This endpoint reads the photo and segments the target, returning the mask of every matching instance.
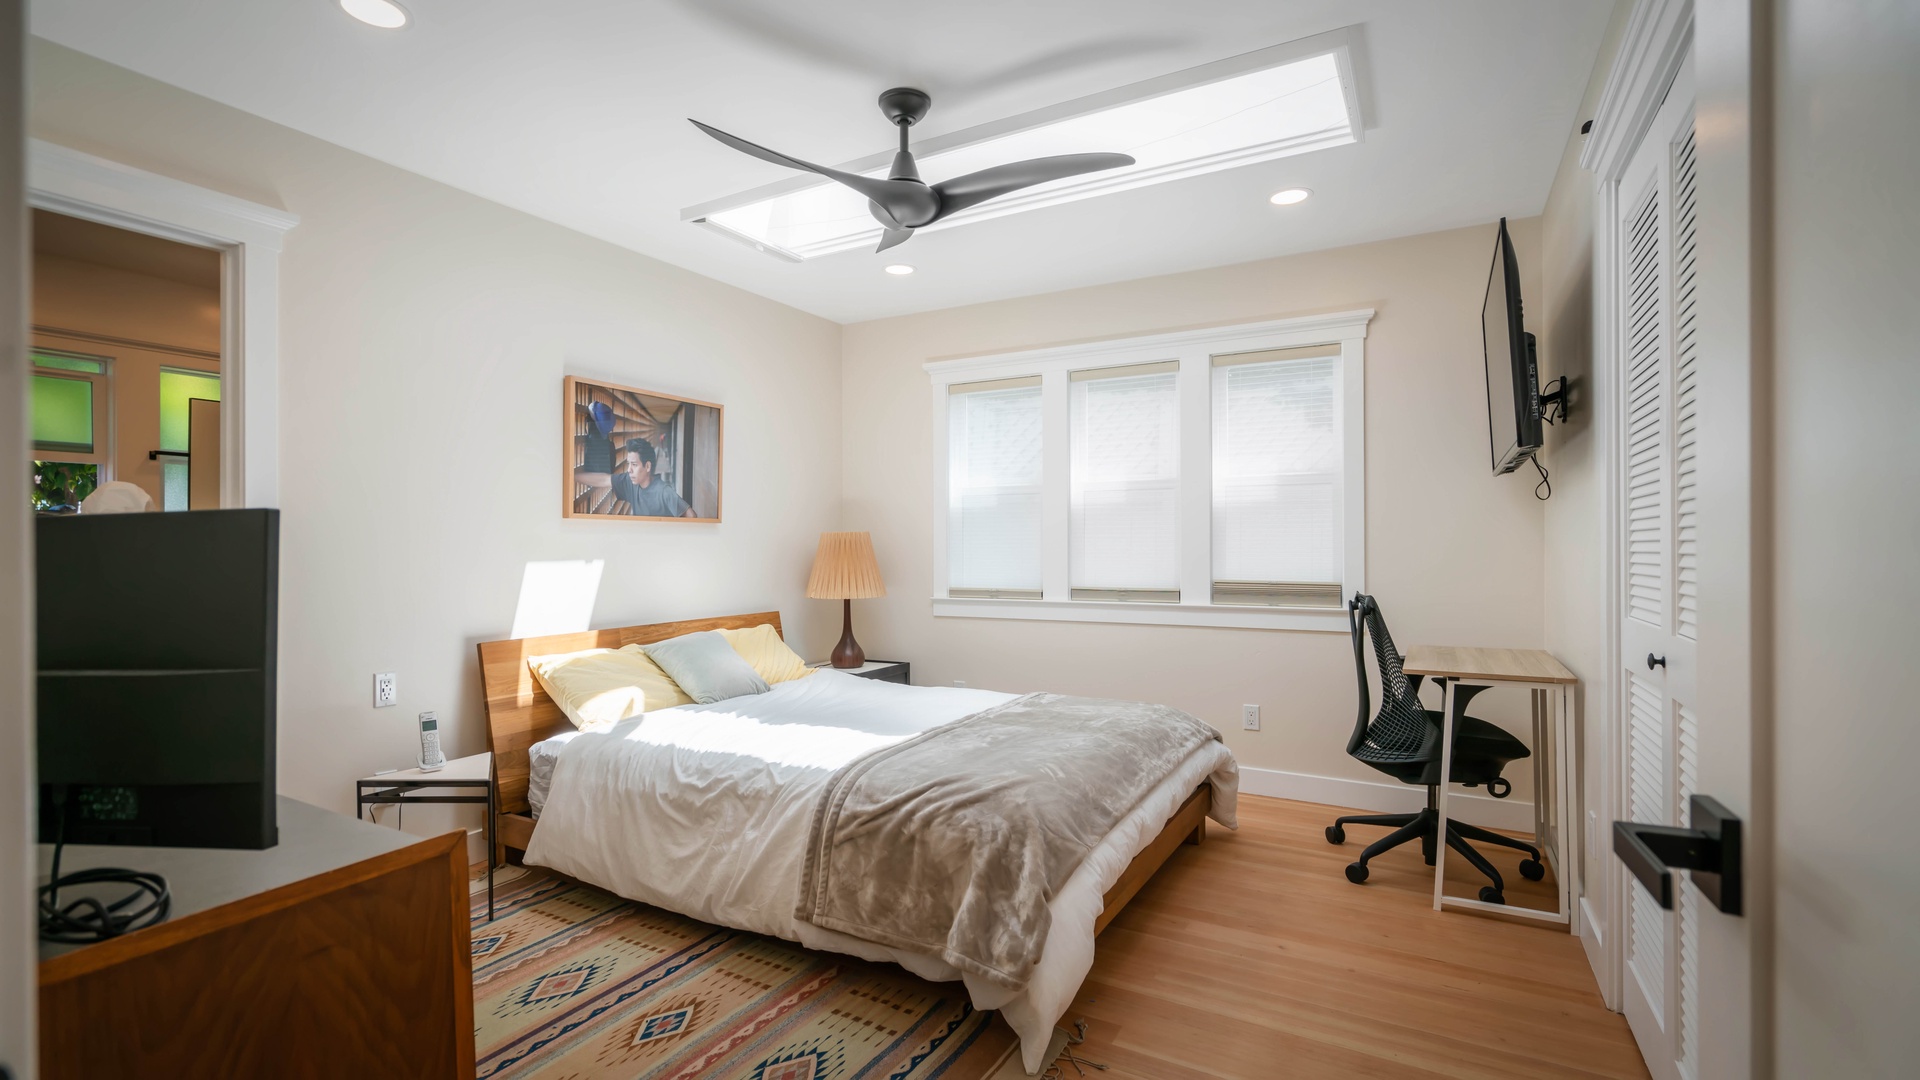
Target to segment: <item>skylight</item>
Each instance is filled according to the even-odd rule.
[[[1362,131],[1344,30],[994,124],[914,144],[923,176],[931,183],[1024,158],[1083,152],[1119,152],[1137,158],[1136,166],[1048,183],[985,203],[919,230],[926,232],[1360,141]],[[862,196],[838,184],[801,178],[685,210],[683,218],[740,239],[769,254],[797,261],[876,245],[882,233]],[[887,174],[890,152],[843,167],[878,178]],[[777,144],[779,149],[805,156],[805,147]]]

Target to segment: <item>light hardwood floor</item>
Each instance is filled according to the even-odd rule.
[[[1101,936],[1094,967],[1067,1017],[1088,1023],[1081,1057],[1110,1066],[1101,1080],[1142,1080],[1419,1077],[1504,1078],[1648,1076],[1623,1018],[1604,1009],[1579,942],[1563,931],[1431,908],[1432,872],[1413,843],[1375,859],[1364,887],[1346,882],[1342,870],[1382,829],[1354,826],[1344,847],[1327,844],[1322,831],[1342,809],[1242,795],[1238,833],[1211,826],[1203,847],[1183,846]],[[1464,859],[1449,859],[1450,891],[1470,896]],[[1526,890],[1509,859],[1494,855],[1516,901]]]

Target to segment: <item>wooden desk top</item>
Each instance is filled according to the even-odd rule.
[[[164,875],[172,898],[170,921],[394,851],[428,839],[322,809],[283,795],[277,797],[276,818],[280,842],[273,848],[257,850],[67,845],[63,857],[62,872],[101,867],[132,867]],[[50,873],[52,845],[37,845],[37,883],[45,883]],[[94,946],[41,942],[38,950],[40,959]],[[127,891],[121,886],[98,886],[106,893],[116,896]],[[63,898],[90,890],[85,887],[63,893]]]
[[[1407,648],[1402,668],[1406,674],[1494,682],[1510,682],[1572,684],[1578,682],[1577,678],[1548,651],[1535,650],[1415,645]]]

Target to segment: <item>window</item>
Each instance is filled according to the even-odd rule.
[[[1041,544],[1042,518],[1041,386],[1036,377],[951,387],[947,412],[948,448],[949,595],[978,597],[1037,598],[1042,595]]]
[[[31,376],[31,425],[35,454],[42,459],[100,464],[106,461],[108,446],[106,363],[105,359],[35,350],[33,356],[34,370]]]
[[[926,364],[934,384],[939,490],[934,549],[935,615],[1346,630],[1342,598],[1364,588],[1364,442],[1362,398],[1365,333],[1371,310]]]
[[[1335,349],[1305,349],[1214,356],[1212,362],[1213,483],[1212,502],[1212,601],[1217,604],[1342,607],[1342,464],[1340,359]]]
[[[32,506],[36,512],[51,513],[70,512],[101,483],[109,452],[107,361],[103,358],[35,349],[30,385],[33,458],[30,468]]]
[[[1071,598],[1176,602],[1180,599],[1178,559],[1178,403],[1176,388],[1177,361],[1115,368],[1073,371],[1070,376],[1071,428]]]
[[[192,400],[220,401],[220,376],[214,373],[168,368],[162,368],[159,376],[160,426],[159,452],[162,457],[162,510],[183,511],[189,509],[189,495]]]

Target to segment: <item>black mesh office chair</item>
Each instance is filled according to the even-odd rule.
[[[1427,865],[1434,865],[1438,823],[1437,798],[1442,740],[1439,712],[1424,709],[1418,697],[1422,676],[1404,674],[1401,655],[1395,648],[1375,599],[1358,593],[1348,606],[1359,690],[1358,720],[1346,751],[1356,759],[1403,782],[1427,787],[1427,806],[1418,813],[1340,816],[1325,832],[1330,844],[1344,844],[1346,824],[1389,826],[1396,831],[1369,845],[1345,871],[1349,880],[1357,884],[1367,881],[1368,861],[1393,848],[1419,838]],[[1455,734],[1450,780],[1468,787],[1485,785],[1494,798],[1505,798],[1512,785],[1500,775],[1506,763],[1531,756],[1526,744],[1497,726],[1464,714],[1468,701],[1484,687],[1455,687]],[[1480,890],[1480,900],[1504,904],[1504,882],[1498,871],[1468,843],[1469,839],[1525,851],[1530,856],[1519,865],[1523,877],[1539,881],[1545,874],[1539,851],[1534,845],[1455,820],[1448,820],[1445,841],[1493,882]],[[1371,633],[1382,684],[1382,700],[1379,714],[1370,717],[1369,689],[1363,642]]]

